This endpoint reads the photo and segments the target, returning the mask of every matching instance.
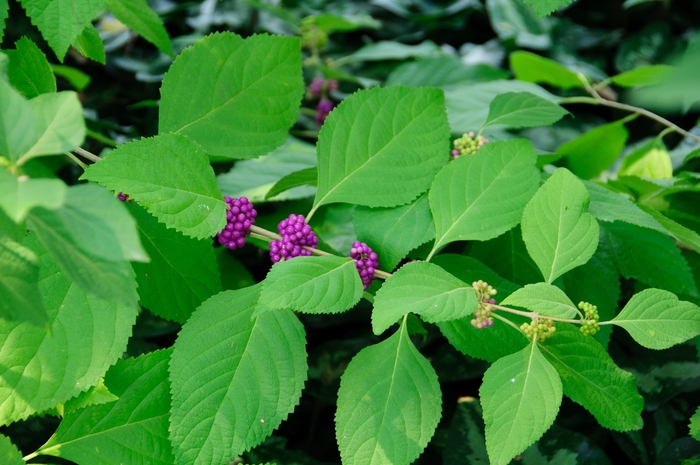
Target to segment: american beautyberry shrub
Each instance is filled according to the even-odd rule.
[[[468,155],[476,153],[481,147],[490,141],[482,135],[476,135],[472,130],[471,132],[463,134],[463,136],[453,141],[453,149],[451,153],[452,158],[455,159],[462,155]]]
[[[227,206],[226,217],[227,223],[224,229],[217,234],[218,242],[232,250],[244,247],[246,240],[246,236],[250,235],[250,227],[254,224],[257,213],[253,206],[246,197],[236,198],[225,196],[225,201]]]
[[[362,281],[364,289],[365,291],[371,285],[375,277],[375,270],[379,269],[379,263],[377,254],[366,244],[355,240],[350,251],[350,256],[356,263],[356,267]]]
[[[318,243],[318,237],[306,221],[303,215],[290,214],[289,217],[281,221],[277,227],[282,240],[274,240],[270,242],[270,257],[273,263],[275,263],[300,256],[311,256],[313,252],[303,247],[315,248]]]

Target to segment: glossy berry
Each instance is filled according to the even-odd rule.
[[[350,258],[356,261],[356,267],[362,281],[364,290],[366,290],[370,286],[374,279],[374,273],[379,267],[378,257],[367,244],[361,242],[355,241],[352,245],[350,252]]]
[[[455,159],[462,155],[467,155],[475,153],[484,145],[490,141],[481,135],[476,136],[474,131],[467,133],[453,142],[454,148],[451,152],[451,157]]]
[[[220,244],[224,245],[230,249],[237,249],[244,246],[246,236],[250,234],[250,227],[254,224],[257,213],[253,206],[246,197],[237,198],[233,198],[226,196],[225,201],[227,205],[227,210],[226,215],[227,219],[227,223],[224,229],[216,235]]]
[[[482,329],[493,325],[493,319],[491,315],[495,304],[498,302],[492,297],[497,294],[497,290],[484,281],[480,280],[472,283],[472,286],[476,293],[478,303],[477,308],[474,313],[475,318],[471,320],[471,325],[478,329]]]
[[[318,238],[309,225],[306,223],[303,215],[290,214],[289,217],[281,221],[278,225],[278,231],[282,239],[270,242],[270,256],[273,263],[290,259],[299,256],[311,256],[312,252],[303,248],[304,246],[314,248],[318,243]]]
[[[317,110],[315,117],[316,122],[322,124],[325,120],[328,115],[334,107],[334,103],[327,99],[323,98],[318,101]]]
[[[117,196],[120,201],[125,202],[129,201],[130,200],[128,194],[124,194],[123,192],[119,192]]]
[[[320,78],[314,78],[308,87],[308,90],[312,97],[316,97],[320,96],[325,84],[325,83],[324,79]]]
[[[583,335],[587,336],[596,334],[600,329],[598,321],[599,321],[599,315],[597,310],[597,306],[591,304],[586,302],[581,302],[578,304],[578,308],[584,311],[585,317],[581,319],[581,325],[580,330]]]

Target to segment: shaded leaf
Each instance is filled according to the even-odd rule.
[[[114,191],[126,193],[166,225],[192,237],[199,238],[211,237],[223,229],[226,223],[226,207],[207,156],[199,145],[190,139],[181,135],[167,134],[132,142],[122,145],[110,153],[108,157],[88,167],[81,178],[96,182]]]
[[[604,187],[589,181],[583,181],[584,185],[589,193],[590,197],[589,212],[598,219],[609,222],[620,221],[655,230],[665,233],[665,228],[649,213],[643,210],[637,205],[623,194],[612,191]]]
[[[494,239],[484,242],[471,243],[470,256],[484,263],[488,263],[490,268],[507,280],[520,285],[542,281],[542,276],[537,266],[528,253],[527,249],[522,237],[521,227],[517,226]]]
[[[104,65],[106,62],[106,56],[104,44],[97,28],[90,23],[89,22],[75,38],[72,43],[72,46],[82,55],[88,58]]]
[[[541,17],[549,15],[555,11],[570,4],[574,0],[525,0],[526,4],[532,7],[537,17]]]
[[[459,319],[472,315],[477,307],[476,294],[472,287],[449,273],[438,266],[428,262],[419,261],[410,263],[404,265],[387,280],[375,295],[374,308],[372,315],[372,326],[375,334],[381,334],[404,315],[410,312],[421,316],[422,320],[433,323]]]
[[[0,166],[0,206],[11,219],[16,222],[22,222],[27,214],[33,207],[43,207],[49,209],[56,209],[63,205],[67,189],[65,183],[56,179],[34,179],[25,177],[17,178]]]
[[[673,293],[657,289],[646,289],[633,296],[618,315],[612,320],[612,324],[622,327],[641,345],[648,348],[659,350],[668,348],[692,338],[700,334],[700,307],[690,302],[680,301]]]
[[[4,80],[0,78],[0,155],[8,158],[12,161],[16,161],[35,144],[39,136],[38,122],[31,105],[20,93],[15,90]]]
[[[696,232],[668,218],[655,209],[643,205],[643,210],[657,221],[662,227],[664,231],[682,244],[689,246],[697,252],[700,253],[700,235]]]
[[[260,294],[260,285],[233,291],[225,291],[204,302],[183,327],[175,344],[170,366],[172,401],[170,436],[177,464],[227,465],[237,455],[259,444],[276,429],[298,403],[307,373],[304,329],[296,316],[289,309],[263,313],[256,318],[251,318]],[[239,401],[245,395],[245,402]]]
[[[0,317],[9,321],[27,321],[42,328],[48,320],[45,307],[40,295],[38,286],[39,274],[39,262],[37,256],[29,249],[7,238],[0,238],[0,288],[2,296],[0,303]]]
[[[416,45],[409,45],[398,42],[390,41],[380,41],[366,45],[353,53],[342,58],[336,61],[336,66],[349,63],[362,61],[401,60],[411,58],[416,58],[435,57],[442,54],[440,47],[431,41],[425,41]]]
[[[440,87],[466,82],[476,82],[489,81],[497,79],[505,79],[509,77],[506,71],[481,64],[477,65],[466,65],[456,57],[445,55],[432,58],[424,58],[404,63],[395,68],[388,76],[385,85],[427,86]]]
[[[117,401],[119,397],[110,392],[104,383],[104,379],[100,379],[97,384],[91,387],[86,391],[82,392],[77,396],[72,398],[63,405],[63,413],[61,416],[65,417],[66,414],[94,405],[100,405],[111,402]]]
[[[341,377],[336,416],[336,435],[343,464],[348,465],[375,463],[410,464],[417,458],[433,435],[441,415],[441,394],[437,376],[430,364],[418,351],[409,338],[406,325],[402,324],[399,330],[383,342],[365,348],[354,357]]]
[[[343,202],[374,207],[391,207],[408,203],[427,190],[434,176],[447,161],[446,155],[449,151],[449,129],[444,108],[442,91],[432,88],[413,88],[396,86],[389,88],[375,88],[357,92],[346,99],[329,115],[320,132],[317,146],[318,160],[318,184],[314,207],[335,202]],[[376,124],[377,121],[390,121],[391,124]],[[401,183],[388,181],[401,178]]]
[[[566,158],[566,166],[575,174],[584,179],[591,179],[596,177],[613,164],[624,148],[629,133],[624,126],[625,119],[602,125],[584,133],[572,141],[562,144],[557,150],[557,155]]]
[[[164,26],[158,15],[150,8],[146,0],[107,0],[107,7],[110,11],[118,20],[156,46],[161,51],[169,56],[173,56],[172,43]]]
[[[265,195],[265,200],[269,200],[282,193],[301,186],[316,186],[318,176],[316,167],[311,167],[288,174],[275,183]]]
[[[21,37],[15,44],[16,50],[4,50],[9,60],[7,72],[10,84],[17,89],[27,98],[32,98],[44,93],[56,92],[56,80],[51,68],[43,52],[36,46],[32,40],[26,37]]]
[[[444,322],[437,324],[442,333],[453,346],[461,352],[472,357],[485,360],[492,363],[498,360],[502,357],[510,355],[524,348],[529,342],[524,333],[517,328],[526,319],[505,318],[509,320],[518,321],[515,326],[494,318],[493,326],[483,329],[477,329],[470,323],[472,316],[456,320]]]
[[[159,125],[159,133],[178,133],[189,137],[201,145],[208,154],[236,159],[251,158],[270,152],[281,145],[287,139],[288,131],[297,119],[299,106],[304,89],[301,72],[300,38],[262,35],[255,35],[246,39],[229,32],[210,34],[179,54],[164,77],[162,86]]]
[[[491,285],[498,292],[495,297],[499,300],[504,299],[521,287],[500,276],[493,270],[480,261],[474,258],[462,255],[452,254],[442,254],[434,257],[430,262],[439,266],[454,276],[466,283],[470,283],[480,280],[484,281]]]
[[[14,444],[10,440],[10,439],[3,435],[0,435],[0,459],[4,465],[25,465],[26,462],[23,460],[22,455]]]
[[[673,69],[673,67],[666,65],[659,64],[657,65],[641,66],[637,68],[629,70],[611,77],[610,81],[622,87],[635,87],[659,84],[666,78]]]
[[[557,170],[537,192],[525,208],[522,221],[523,238],[529,253],[541,271],[546,281],[551,284],[556,278],[570,270],[587,262],[596,250],[599,236],[599,227],[593,216],[588,213],[589,195],[583,184],[568,170],[562,168]]]

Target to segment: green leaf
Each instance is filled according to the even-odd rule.
[[[623,328],[641,345],[648,348],[658,350],[665,349],[681,343],[700,334],[700,307],[690,302],[680,301],[677,296],[670,292],[658,289],[646,289],[633,296],[618,315],[613,319],[611,323]]]
[[[85,26],[72,43],[73,47],[82,55],[102,64],[106,64],[106,57],[104,44],[98,30],[90,23]]]
[[[74,67],[51,64],[51,68],[55,76],[62,77],[67,80],[69,84],[79,91],[83,90],[88,86],[91,81],[91,77]]]
[[[700,441],[700,406],[698,408],[690,419],[690,426],[689,424],[690,435],[696,440]]]
[[[100,379],[97,384],[91,387],[86,391],[82,392],[77,396],[67,401],[63,407],[63,413],[61,416],[65,417],[65,415],[93,405],[100,405],[116,401],[120,398],[119,397],[110,392],[104,383],[104,379]]]
[[[146,0],[107,0],[107,7],[114,16],[133,31],[140,35],[153,44],[161,51],[170,56],[174,56],[170,38],[160,18],[149,6]]]
[[[275,183],[265,195],[265,200],[270,200],[282,193],[286,192],[297,187],[306,186],[316,186],[318,176],[316,166],[296,171],[285,176]]]
[[[4,80],[0,78],[0,157],[8,158],[12,161],[16,161],[35,144],[39,137],[38,130],[39,123],[29,102],[25,99]]]
[[[516,326],[507,323],[495,318],[493,326],[483,329],[478,329],[470,323],[472,316],[437,324],[442,333],[453,346],[461,352],[472,357],[485,360],[492,363],[505,356],[515,353],[527,345],[529,341],[518,327],[525,319],[519,320]],[[516,318],[506,318],[511,321]]]
[[[643,210],[623,194],[611,191],[611,190],[589,181],[583,181],[584,185],[589,193],[590,197],[589,212],[596,218],[607,222],[620,221],[665,233],[665,229],[654,216]]]
[[[488,116],[490,104],[496,96],[508,92],[528,92],[554,102],[559,101],[557,97],[534,84],[516,80],[495,80],[495,81],[475,83],[469,82],[450,86],[445,91],[445,100],[450,126],[454,133],[464,133],[477,130],[483,126]]]
[[[616,75],[611,77],[610,81],[622,87],[635,87],[659,84],[670,74],[673,69],[673,67],[666,65],[650,65],[646,66],[642,66]]]
[[[516,45],[522,48],[540,49],[548,49],[552,46],[552,42],[550,30],[552,26],[550,21],[535,17],[532,10],[525,5],[522,0],[486,0],[486,7],[491,27],[502,41],[514,41]]]
[[[127,463],[137,465],[171,465],[174,459],[168,437],[168,422],[170,398],[168,377],[168,363],[172,350],[160,350],[134,358],[118,361],[105,375],[105,384],[119,399],[115,402],[91,406],[66,414],[58,429],[48,442],[38,450],[39,454],[59,457],[79,463],[101,463],[108,464]]]
[[[529,253],[542,273],[546,282],[551,284],[555,279],[570,270],[587,262],[596,250],[599,237],[599,227],[594,217],[588,213],[589,195],[583,183],[566,169],[562,168],[557,170],[537,192],[525,208],[522,220],[522,234]]]
[[[355,62],[370,61],[397,60],[403,60],[411,58],[419,58],[436,57],[443,53],[438,45],[431,41],[425,41],[416,45],[409,45],[393,41],[380,41],[366,45],[353,53],[335,61],[337,66]]]
[[[435,230],[427,193],[410,204],[392,208],[371,208],[359,206],[354,209],[353,216],[353,223],[358,239],[368,244],[378,256],[381,267],[387,270],[393,270],[400,261],[412,250],[420,245],[433,239],[435,235]]]
[[[555,286],[545,283],[528,284],[523,288],[517,290],[505,299],[501,301],[501,305],[509,305],[522,307],[545,316],[568,319],[575,318],[579,313],[576,306],[562,290]]]
[[[614,362],[603,347],[592,338],[584,336],[577,327],[567,324],[557,324],[557,332],[540,347],[543,355],[555,368],[561,377],[564,394],[591,412],[602,426],[617,431],[640,430],[644,423],[641,417],[644,401],[637,390],[635,377],[631,373],[621,370]]]
[[[230,171],[217,177],[217,181],[224,195],[232,197],[246,197],[252,202],[261,202],[267,199],[270,191],[276,183],[285,176],[300,170],[316,167],[316,155],[315,146],[290,137],[284,145],[268,155],[255,159],[238,161]],[[303,187],[278,196],[273,200],[288,200],[314,196],[315,188]],[[316,184],[316,175],[312,181]]]
[[[299,257],[274,264],[264,281],[257,309],[253,316],[272,310],[285,309],[314,314],[343,312],[353,307],[362,298],[363,286],[354,260],[345,257],[329,256],[319,257]]]
[[[9,14],[9,4],[8,0],[0,0],[0,42],[2,41],[4,34],[5,25],[5,21]]]
[[[447,161],[445,154],[449,152],[449,132],[442,91],[434,88],[414,88],[397,86],[389,88],[375,88],[357,92],[346,99],[329,115],[320,132],[317,146],[318,160],[318,187],[313,207],[336,202],[352,203],[373,207],[391,207],[408,203],[427,190],[434,176]],[[377,121],[391,121],[391,125],[378,125]],[[400,179],[400,183],[388,181]]]
[[[552,125],[566,115],[570,113],[557,104],[528,92],[517,93],[509,92],[496,96],[490,103],[488,116],[484,127],[496,124],[504,125],[513,128],[531,127]]]
[[[63,205],[67,186],[62,181],[54,179],[34,179],[25,177],[17,178],[0,166],[0,206],[12,220],[18,223],[22,221],[31,209],[38,206],[50,209],[56,209]]]
[[[14,444],[10,440],[10,439],[3,435],[0,435],[0,460],[3,464],[8,465],[25,465],[26,462],[23,460],[22,455]],[[0,15],[0,20],[3,19]],[[0,33],[2,28],[0,26]],[[1,9],[0,12],[1,15]]]
[[[457,58],[449,55],[444,55],[432,58],[424,58],[404,63],[397,67],[388,75],[385,86],[396,85],[442,87],[465,82],[479,82],[500,79],[506,79],[510,76],[506,71],[480,64],[472,66],[467,65]]]
[[[320,29],[329,33],[338,32],[347,32],[356,30],[362,28],[368,28],[377,29],[382,25],[379,21],[366,14],[349,14],[345,13],[341,16],[325,13],[312,16],[307,16],[304,21],[310,20]]]
[[[251,320],[260,292],[260,285],[239,290],[222,292],[203,303],[183,327],[176,342],[170,365],[172,401],[170,436],[178,464],[226,465],[237,455],[259,444],[277,428],[298,402],[307,374],[304,330],[298,319],[291,311],[285,310],[264,313]]]
[[[37,256],[29,249],[7,238],[0,238],[0,288],[2,296],[0,303],[0,317],[9,321],[27,321],[42,328],[48,320],[45,307],[40,295],[38,286],[39,274],[39,262]]]
[[[405,264],[388,279],[375,295],[374,308],[372,315],[372,326],[375,334],[379,335],[400,319],[405,314],[411,312],[421,316],[422,320],[432,323],[459,319],[472,315],[477,308],[476,294],[472,287],[436,265],[428,262],[419,261]]]
[[[619,222],[601,224],[601,248],[610,256],[621,275],[627,279],[633,278],[653,287],[658,287],[676,293],[698,296],[698,290],[692,276],[688,264],[671,238],[659,232]]]
[[[499,236],[519,223],[525,206],[537,189],[539,182],[539,174],[535,167],[536,155],[534,148],[529,141],[522,139],[494,142],[483,146],[476,154],[459,158],[449,163],[435,178],[430,191],[430,204],[436,228],[436,239],[433,251],[445,244],[458,240],[486,240]]]
[[[90,166],[81,178],[96,182],[114,191],[124,192],[154,215],[169,228],[174,228],[186,235],[199,239],[212,236],[223,229],[226,223],[226,207],[207,156],[199,145],[185,136],[166,134],[124,144],[113,151],[103,160]]]
[[[623,159],[618,172],[618,176],[634,176],[653,179],[669,179],[673,178],[673,168],[670,156],[662,141],[652,141],[652,143],[642,147],[642,150],[636,151]]]
[[[521,285],[542,281],[542,276],[537,266],[528,253],[527,249],[522,237],[521,227],[517,226],[494,239],[484,242],[476,242],[472,244],[469,252],[470,256],[484,263],[489,263],[490,268],[504,278],[514,283]]]
[[[503,278],[490,268],[480,261],[474,258],[462,255],[452,254],[442,254],[434,257],[430,262],[439,266],[465,283],[470,283],[480,280],[485,281],[498,291],[497,300],[503,300],[521,287]]]
[[[584,133],[572,141],[562,144],[557,150],[557,155],[566,158],[566,166],[575,174],[584,179],[591,179],[598,176],[612,165],[621,153],[627,140],[628,132],[624,126],[625,120],[623,119],[597,127]]]
[[[541,437],[553,423],[559,410],[562,398],[562,383],[555,369],[540,352],[539,345],[534,342],[517,353],[499,359],[486,371],[479,391],[486,431],[486,443],[490,462],[495,465],[505,465]]]
[[[15,43],[16,50],[4,50],[9,60],[8,69],[8,74],[9,82],[27,98],[32,98],[44,93],[56,92],[56,81],[52,71],[51,67],[42,51],[36,46],[32,40],[26,37],[23,37]]]
[[[510,64],[511,68],[515,74],[516,79],[527,82],[548,84],[565,90],[584,87],[582,81],[578,78],[577,74],[555,61],[527,51],[516,51],[510,55]]]
[[[146,252],[151,258],[150,263],[132,263],[136,275],[140,304],[162,318],[182,323],[186,322],[192,313],[201,303],[222,290],[217,262],[210,241],[200,241],[187,237],[176,231],[167,228],[142,208],[134,204],[128,204],[128,209],[136,221],[142,243]]]
[[[344,465],[376,464],[389,463],[399,465],[407,465],[416,460],[432,436],[441,416],[441,393],[437,376],[431,365],[410,342],[405,323],[389,338],[378,344],[364,348],[351,361],[341,378],[336,416],[336,436]]]
[[[485,444],[484,427],[482,416],[482,411],[477,398],[465,396],[458,398],[456,408],[445,441],[445,446],[443,450],[443,464],[461,465],[484,464],[488,463],[488,457]]]
[[[28,101],[36,117],[39,138],[31,148],[23,154],[17,163],[21,164],[32,158],[39,156],[60,154],[72,150],[81,145],[85,137],[85,125],[80,102],[76,93],[72,91],[65,91],[57,93],[42,94]]]
[[[570,4],[574,0],[525,0],[526,4],[532,7],[537,17],[542,17],[550,15],[553,12]]]
[[[201,145],[208,154],[237,159],[256,157],[269,152],[280,146],[287,139],[288,131],[297,119],[299,106],[304,89],[301,72],[300,38],[262,35],[255,35],[245,39],[228,32],[208,35],[180,53],[164,77],[161,89],[159,133],[173,132],[188,136]]]
[[[668,218],[655,209],[649,207],[643,206],[643,210],[657,221],[662,226],[663,230],[662,232],[666,232],[679,242],[688,246],[700,254],[700,235],[696,232]]]
[[[6,367],[14,367],[0,378],[0,423],[4,424],[23,419],[34,413],[42,411],[64,402],[97,383],[111,365],[119,359],[124,352],[139,310],[136,304],[127,305],[105,301],[84,292],[69,280],[39,242],[35,234],[30,234],[23,244],[38,256],[40,263],[39,290],[51,323],[49,332],[28,323],[7,322],[0,320],[0,364]]]
[[[70,45],[83,28],[92,21],[100,10],[104,7],[106,0],[85,0],[77,2],[73,0],[20,0],[33,23],[39,30],[60,61],[62,62]]]

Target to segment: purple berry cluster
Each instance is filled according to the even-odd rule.
[[[370,286],[374,279],[374,273],[379,267],[378,257],[367,244],[356,241],[352,245],[350,253],[350,257],[356,261],[356,267],[360,276],[365,290]]]
[[[227,205],[227,223],[225,227],[217,236],[219,243],[233,250],[244,246],[245,242],[245,237],[250,234],[250,227],[254,224],[257,213],[253,206],[246,197],[237,198],[233,198],[226,196],[225,201]]]
[[[318,238],[309,225],[306,223],[303,215],[290,214],[289,217],[281,221],[278,225],[278,231],[282,238],[281,240],[274,240],[270,242],[270,256],[273,263],[275,263],[293,258],[299,256],[311,256],[311,251],[304,249],[303,246],[314,248],[318,243]]]

